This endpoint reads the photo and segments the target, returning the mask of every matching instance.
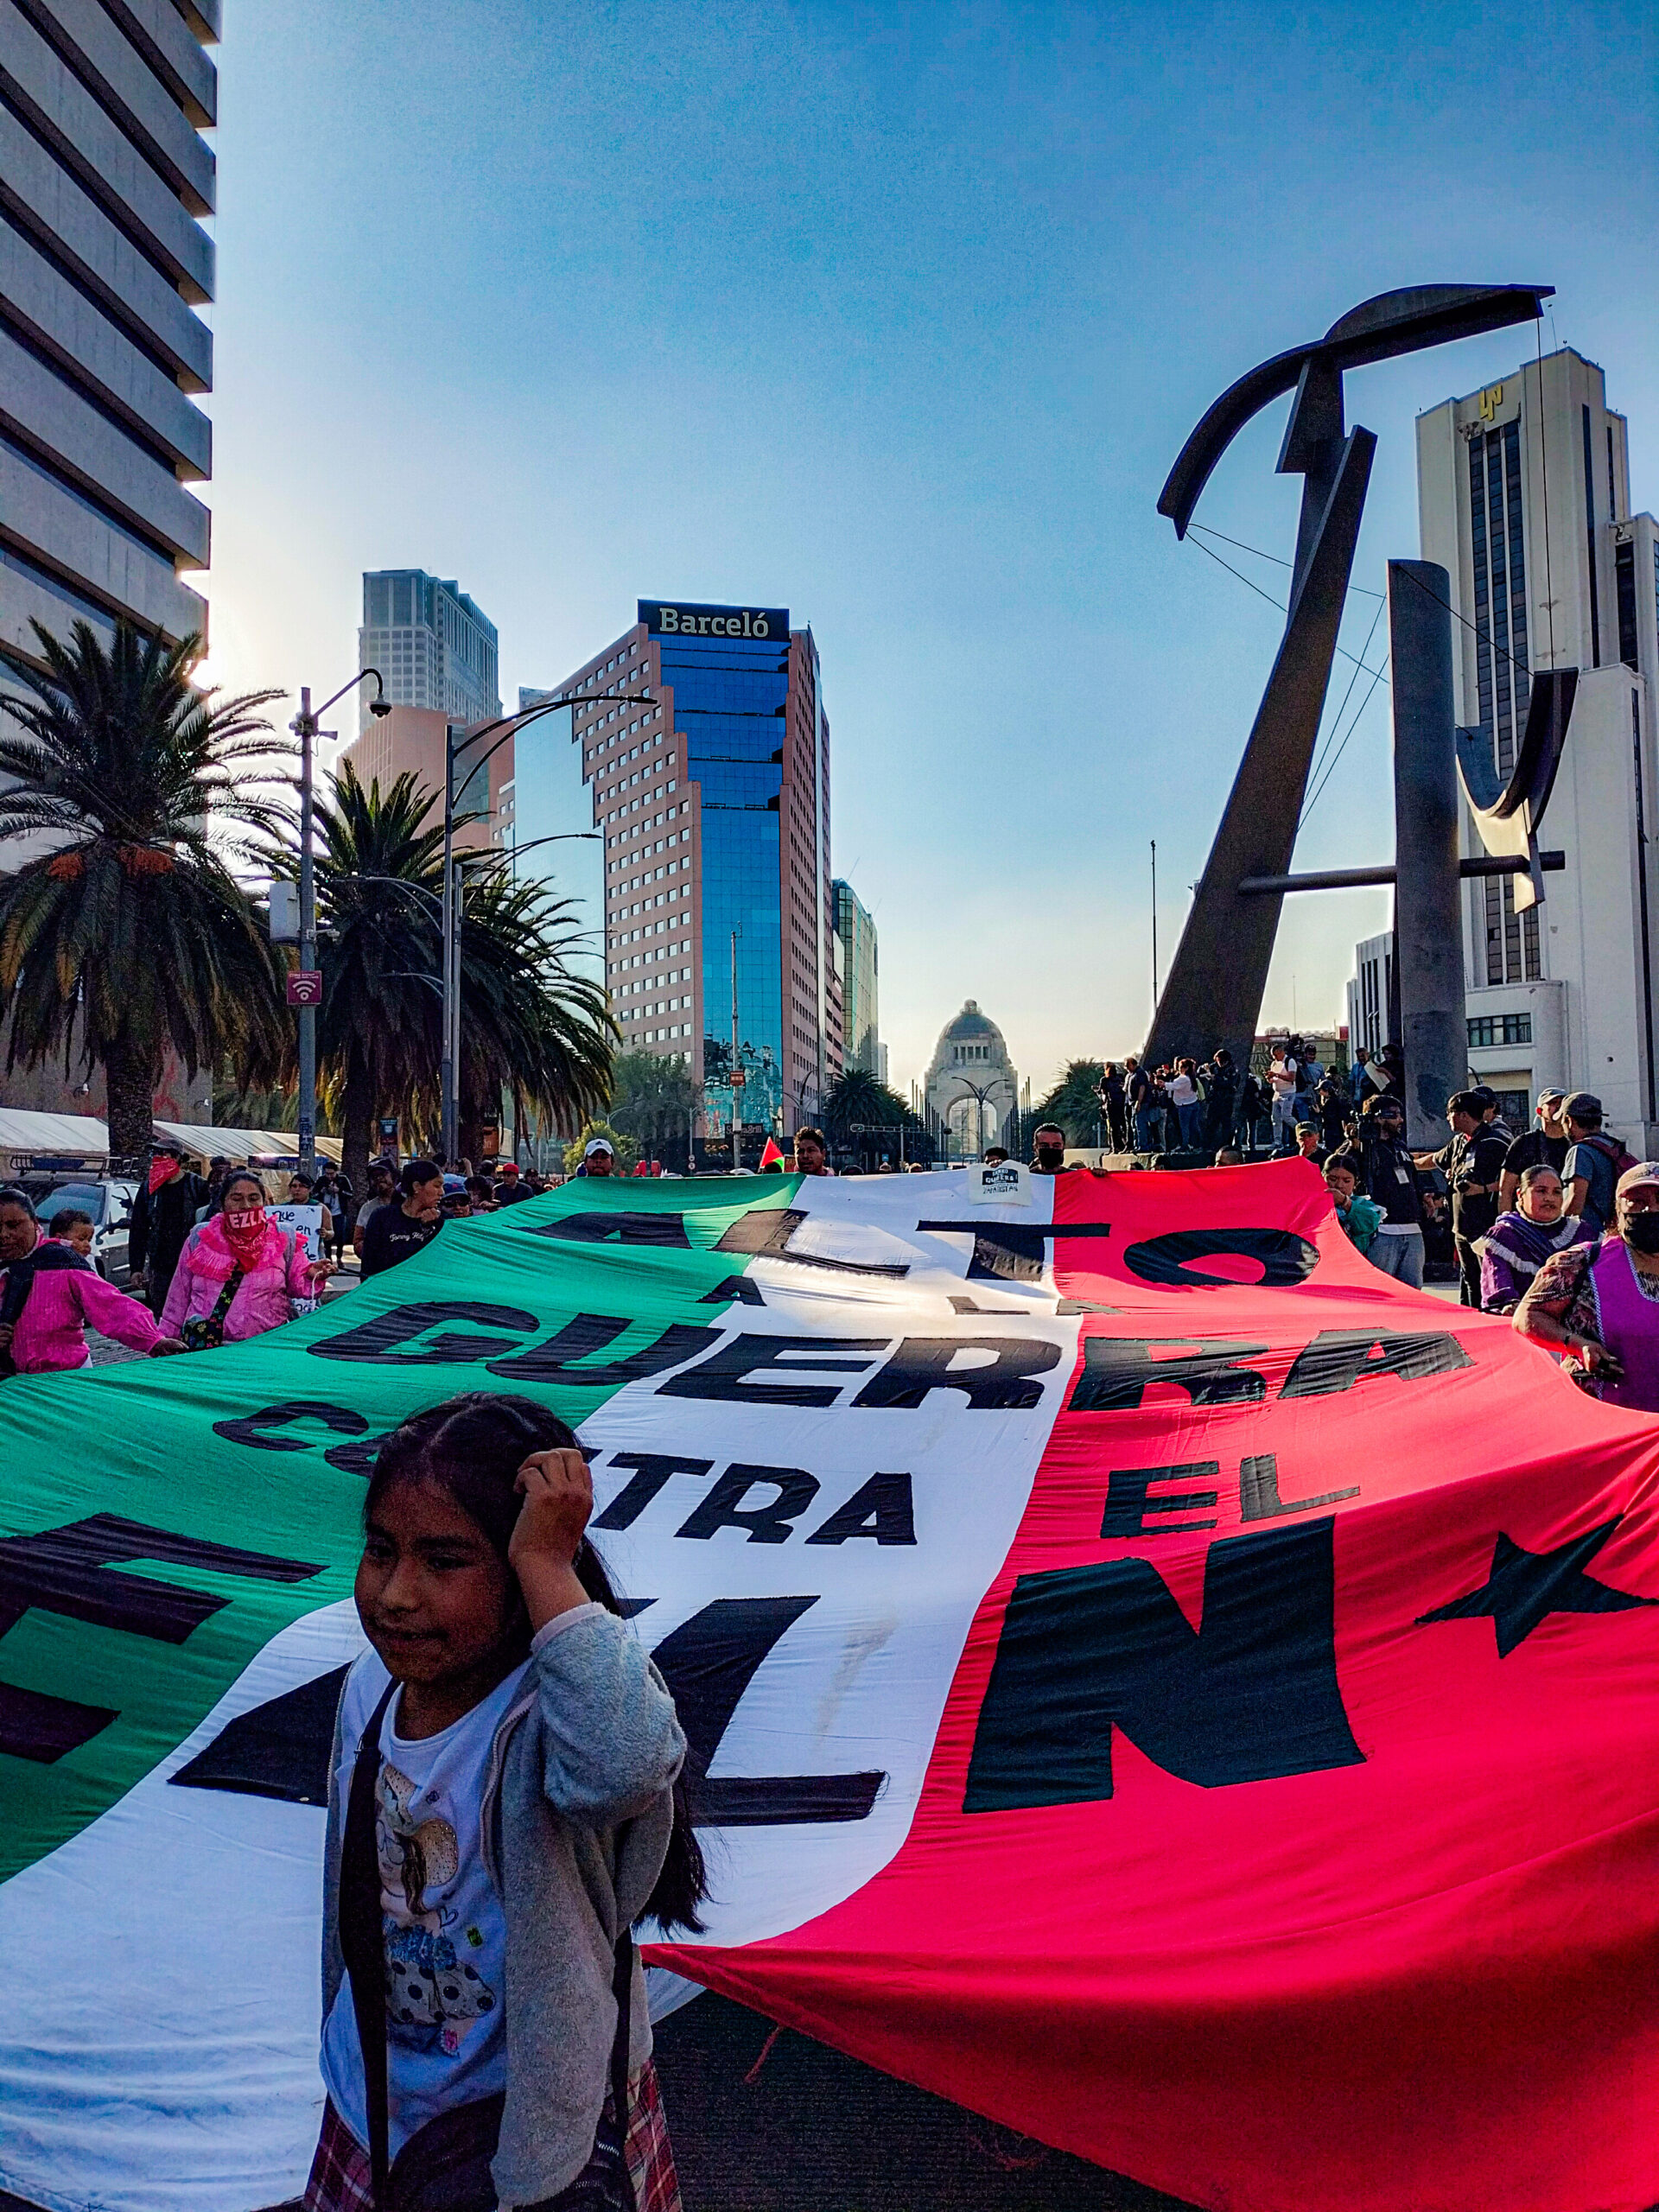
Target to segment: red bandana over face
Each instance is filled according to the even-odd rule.
[[[226,1243],[239,1265],[247,1269],[253,1267],[262,1254],[265,1236],[266,1216],[263,1202],[225,1207],[222,1220]]]

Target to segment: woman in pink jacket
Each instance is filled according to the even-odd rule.
[[[182,1347],[164,1337],[143,1302],[118,1292],[68,1245],[42,1238],[31,1202],[22,1192],[0,1192],[0,1373],[34,1374],[79,1369],[91,1363],[85,1332],[88,1325],[137,1351],[179,1351]]]
[[[228,1286],[235,1287],[223,1310],[219,1332],[222,1342],[238,1342],[285,1325],[291,1317],[290,1300],[314,1299],[331,1270],[326,1262],[309,1262],[302,1240],[267,1218],[264,1187],[256,1176],[246,1172],[232,1175],[225,1185],[220,1211],[194,1230],[186,1240],[162,1312],[162,1328],[169,1336],[182,1334],[189,1322],[213,1319]]]

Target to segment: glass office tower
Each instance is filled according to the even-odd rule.
[[[813,1118],[840,1063],[830,950],[829,733],[811,632],[791,632],[787,609],[639,601],[636,626],[560,687],[601,696],[576,712],[583,772],[592,785],[594,822],[605,834],[607,982],[625,1047],[683,1056],[702,1088],[704,1156],[726,1154],[736,1120],[742,1162],[753,1165],[766,1134],[785,1138],[798,1121]]]

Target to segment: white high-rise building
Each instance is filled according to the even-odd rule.
[[[442,713],[452,720],[473,724],[499,717],[498,633],[495,627],[454,580],[442,581],[416,569],[363,574],[363,625],[359,631],[359,669],[377,668],[385,678],[385,697],[393,703]],[[369,730],[368,686],[359,702],[359,733]]]
[[[207,629],[205,601],[185,578],[208,567],[210,513],[188,486],[211,475],[211,423],[194,400],[212,385],[212,333],[197,311],[214,295],[214,246],[203,224],[215,206],[215,158],[203,135],[216,121],[216,70],[207,49],[219,36],[220,0],[90,5],[73,0],[0,0],[0,638],[34,657],[33,619],[60,638],[82,617],[105,635],[121,616],[173,640]]]
[[[1469,1064],[1473,1075],[1528,1109],[1541,1085],[1589,1090],[1602,1099],[1608,1121],[1638,1154],[1659,1152],[1659,1057],[1656,1052],[1659,875],[1652,843],[1659,817],[1659,531],[1651,515],[1631,513],[1625,419],[1607,408],[1603,371],[1569,348],[1524,365],[1502,381],[1425,412],[1416,423],[1421,557],[1444,565],[1452,581],[1458,721],[1487,732],[1501,772],[1510,769],[1523,730],[1531,671],[1576,665],[1580,677],[1566,748],[1540,841],[1566,853],[1566,873],[1545,877],[1545,902],[1517,914],[1510,878],[1471,880],[1464,888]],[[1465,810],[1463,852],[1483,849]]]

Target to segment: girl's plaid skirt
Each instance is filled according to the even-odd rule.
[[[635,2212],[683,2212],[680,2190],[656,2070],[649,2061],[629,2084],[629,2121],[625,2148]],[[371,2158],[327,2101],[319,2140],[302,2201],[305,2212],[372,2212]],[[611,2100],[607,2095],[588,2165],[565,2190],[528,2212],[626,2212],[614,2164],[615,2133]]]

